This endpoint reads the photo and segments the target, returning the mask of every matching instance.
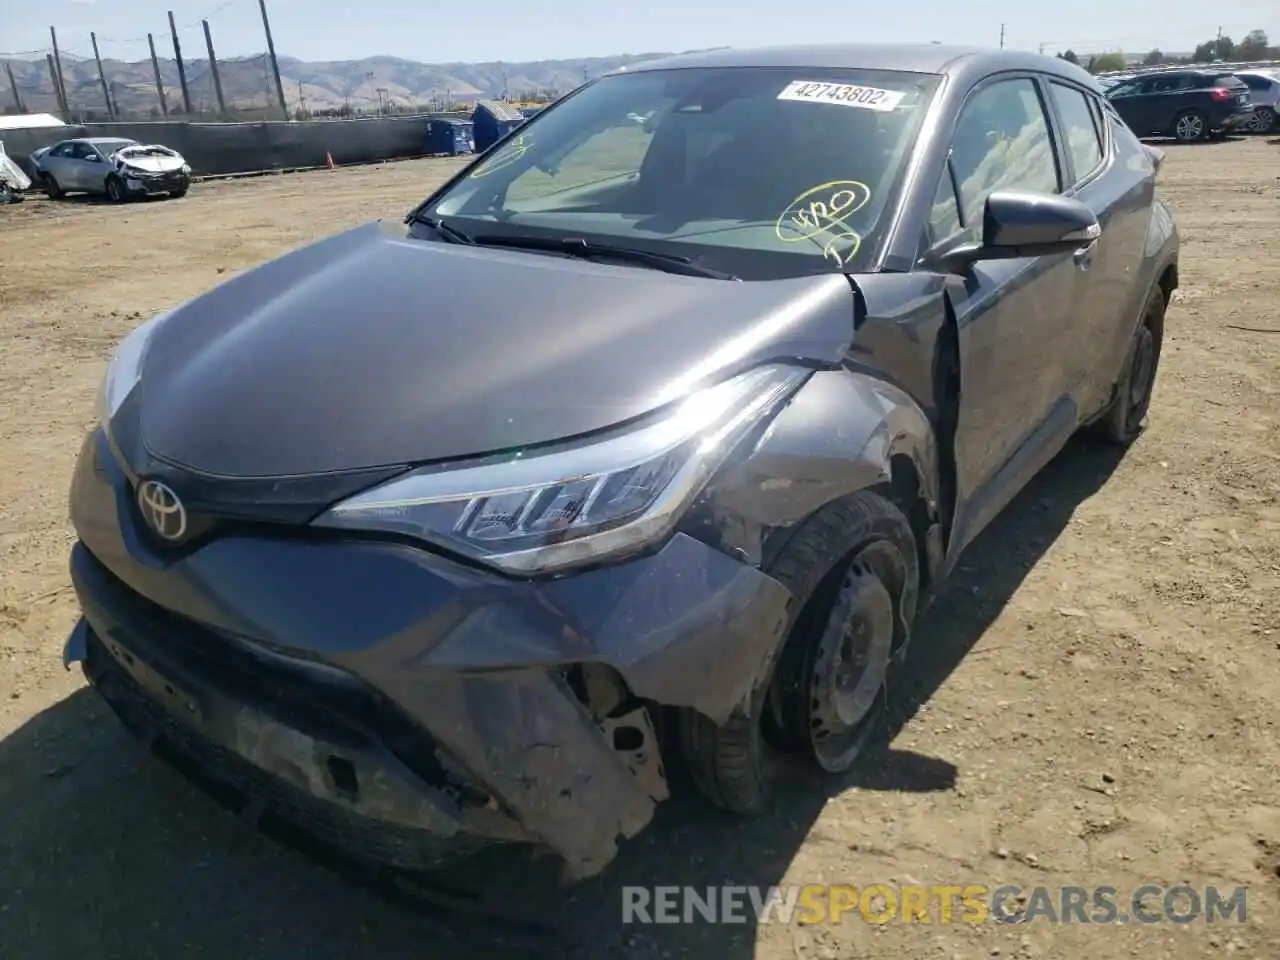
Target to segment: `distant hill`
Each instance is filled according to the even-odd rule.
[[[310,62],[288,57],[278,59],[289,110],[369,112],[445,107],[446,103],[507,95],[513,99],[550,98],[578,87],[584,80],[636,62],[668,55],[659,53],[508,63],[501,62],[430,64],[384,56],[345,61]],[[264,56],[218,60],[221,82],[228,110],[243,115],[267,115],[275,109],[276,97],[268,59]],[[103,60],[103,69],[120,113],[134,119],[160,115],[151,60],[133,61]],[[62,68],[71,107],[78,119],[105,119],[105,105],[95,62],[63,55]],[[9,60],[25,109],[30,112],[59,112],[49,69],[45,60]],[[218,104],[207,59],[184,61],[193,113],[215,113]],[[181,84],[175,60],[160,59],[160,70],[170,114],[182,112]],[[0,110],[16,112],[6,75],[0,70]]]

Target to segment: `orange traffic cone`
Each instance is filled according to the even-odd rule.
[[[327,169],[332,170],[336,169],[336,166],[330,152],[326,150],[326,165]]]

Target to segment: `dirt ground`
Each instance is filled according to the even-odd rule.
[[[693,798],[674,801],[606,876],[564,895],[503,870],[490,896],[561,926],[593,957],[803,958],[1152,957],[1280,956],[1280,377],[1280,147],[1256,140],[1171,149],[1160,181],[1183,230],[1182,287],[1171,310],[1150,429],[1123,458],[1083,445],[1063,454],[980,540],[918,634],[913,682],[896,705],[887,750],[840,784],[806,785],[787,796],[778,815],[747,825],[718,819]],[[217,284],[225,275],[362,220],[401,214],[452,168],[449,161],[417,161],[348,170],[197,184],[185,200],[117,207],[38,198],[0,212],[0,958],[405,958],[518,955],[487,931],[441,926],[429,910],[395,905],[258,836],[138,748],[58,656],[76,615],[66,573],[68,476],[109,350],[139,319]],[[619,884],[943,883],[1115,885],[1123,898],[1142,883],[1249,888],[1245,924],[1018,925],[968,924],[719,925],[621,927]]]

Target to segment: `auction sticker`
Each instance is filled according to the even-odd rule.
[[[905,93],[866,86],[798,80],[790,83],[778,96],[778,100],[833,104],[885,112],[893,111],[904,98]]]

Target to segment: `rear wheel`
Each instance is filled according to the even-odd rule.
[[[1247,129],[1256,133],[1268,133],[1276,126],[1276,111],[1270,107],[1258,107],[1246,125]]]
[[[1197,142],[1206,138],[1210,132],[1206,116],[1199,110],[1189,110],[1177,115],[1174,126],[1174,138],[1180,142],[1186,143]]]
[[[65,193],[56,180],[51,174],[44,174],[43,177],[44,184],[48,197],[53,200],[60,199],[65,196]]]
[[[0,181],[0,205],[4,205],[19,202],[22,198],[20,193],[12,188],[7,182]]]
[[[794,536],[768,571],[793,592],[793,618],[771,680],[755,692],[750,704],[721,726],[690,710],[682,714],[680,734],[684,757],[696,784],[713,803],[737,814],[752,816],[767,812],[773,791],[769,763],[774,741],[785,750],[804,755],[823,771],[836,774],[848,770],[868,746],[882,717],[894,658],[904,652],[917,602],[919,576],[916,546],[909,522],[891,502],[866,490],[813,516]]]
[[[1106,440],[1121,445],[1129,445],[1138,437],[1144,428],[1158,367],[1162,344],[1164,317],[1166,307],[1163,290],[1156,288],[1149,297],[1142,318],[1129,343],[1128,352],[1112,404],[1097,422],[1098,433]]]

